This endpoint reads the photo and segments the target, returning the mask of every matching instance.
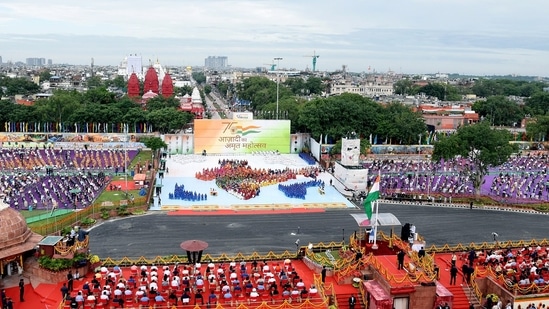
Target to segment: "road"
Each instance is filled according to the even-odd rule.
[[[221,119],[221,117],[218,112],[212,101],[210,100],[208,96],[205,96],[205,98],[207,110],[209,110],[211,114],[211,119]]]
[[[323,213],[316,213],[284,215],[199,216],[168,216],[163,213],[155,213],[112,221],[101,224],[90,231],[90,247],[92,252],[102,257],[150,257],[184,253],[179,247],[180,242],[191,239],[199,239],[209,242],[209,247],[205,252],[215,255],[226,253],[230,255],[240,252],[249,253],[256,251],[262,253],[273,251],[296,250],[295,242],[298,238],[300,246],[320,242],[340,241],[358,229],[350,213],[360,213],[360,210],[328,210]],[[428,246],[434,244],[438,245],[477,242],[493,242],[492,231],[499,234],[498,240],[526,240],[547,238],[549,234],[546,227],[547,216],[521,213],[492,211],[486,210],[404,205],[380,205],[381,212],[391,212],[403,223],[415,224],[417,232],[425,238]],[[395,227],[394,232],[400,236],[400,227]],[[387,233],[390,229],[384,228]]]

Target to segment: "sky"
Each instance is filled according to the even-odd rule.
[[[30,57],[52,59],[54,63],[89,64],[93,57],[95,65],[118,65],[123,58],[130,54],[142,55],[145,66],[149,61],[157,61],[166,66],[201,66],[207,56],[227,56],[230,66],[247,68],[266,67],[277,57],[281,57],[280,68],[301,70],[312,69],[312,55],[318,55],[316,69],[322,71],[340,70],[344,64],[350,72],[394,72],[407,74],[452,73],[479,75],[518,75],[549,76],[549,24],[547,20],[549,1],[545,0],[377,0],[153,0],[96,0],[90,1],[72,0],[0,0],[0,55],[4,61],[23,61]]]

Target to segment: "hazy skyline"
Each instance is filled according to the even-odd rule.
[[[501,0],[400,0],[386,1],[346,0],[342,1],[270,0],[135,1],[74,1],[0,0],[0,55],[4,61],[22,61],[30,57],[52,58],[54,63],[89,64],[93,56],[96,65],[117,65],[128,54],[142,55],[145,66],[149,59],[170,66],[203,65],[206,56],[228,56],[230,66],[252,68],[272,63],[274,57],[282,57],[281,68],[294,68],[300,70],[312,67],[311,54],[321,55],[317,62],[317,70],[335,71],[345,64],[352,72],[385,72],[389,70],[406,73],[433,73],[438,72],[483,75],[504,75],[508,74],[549,76],[549,24],[545,21],[549,6],[549,2],[538,0],[519,1]]]

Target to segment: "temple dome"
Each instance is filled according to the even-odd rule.
[[[33,233],[27,225],[25,219],[22,214],[15,210],[0,202],[0,246],[1,250],[8,249],[11,247],[23,244],[31,237]]]
[[[158,94],[153,92],[154,91],[150,90],[149,91],[145,93],[142,97],[142,98],[146,100],[154,98],[158,96]]]

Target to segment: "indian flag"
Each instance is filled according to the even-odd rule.
[[[363,204],[365,212],[366,213],[369,220],[371,219],[373,210],[372,203],[373,202],[379,198],[379,194],[380,176],[378,175]]]

